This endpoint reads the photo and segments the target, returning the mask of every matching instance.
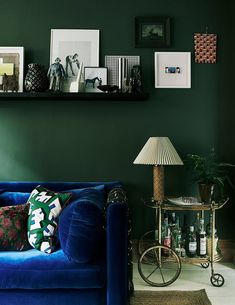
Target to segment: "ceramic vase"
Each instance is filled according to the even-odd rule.
[[[28,65],[28,70],[25,79],[24,83],[26,91],[31,92],[42,92],[48,89],[49,85],[47,75],[42,65],[36,63],[32,63]]]

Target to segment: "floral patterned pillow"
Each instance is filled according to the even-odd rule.
[[[27,203],[22,205],[10,206],[0,207],[0,251],[17,251],[26,250],[32,247],[28,244],[27,231],[27,225],[29,205]]]

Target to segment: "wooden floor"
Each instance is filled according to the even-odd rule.
[[[210,266],[208,269],[204,269],[200,266],[197,266],[189,264],[182,264],[182,270],[178,279],[174,283],[169,286],[161,288],[153,287],[144,282],[140,276],[138,272],[137,264],[134,262],[134,270],[133,274],[135,290],[194,290],[205,289],[210,300],[213,305],[235,305],[235,264],[229,263],[216,263],[214,268],[216,273],[220,273],[224,277],[225,281],[224,285],[221,287],[215,287],[211,285],[210,280],[211,275],[211,271]]]

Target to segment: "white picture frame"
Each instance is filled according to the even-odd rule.
[[[16,46],[18,47],[0,47],[0,92],[23,92],[23,84],[24,62],[24,47],[20,47]]]
[[[155,88],[191,88],[191,52],[154,52],[155,70]]]
[[[65,71],[65,77],[63,78],[62,91],[65,92],[79,92],[79,83],[83,76],[85,66],[99,66],[99,30],[75,29],[52,29],[51,32],[50,55],[50,64],[54,63],[55,60],[58,56],[60,59]]]
[[[97,88],[97,86],[102,85],[107,85],[107,73],[108,69],[105,67],[84,67],[84,84],[85,92],[91,92],[102,93],[102,91],[101,90]]]

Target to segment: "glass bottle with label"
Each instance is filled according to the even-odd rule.
[[[195,257],[197,252],[197,243],[196,236],[194,230],[194,226],[190,226],[189,234],[187,235],[186,240],[186,253],[188,257]]]
[[[204,227],[204,219],[202,218],[200,218],[200,227],[198,235],[197,250],[197,254],[202,257],[205,257],[207,252],[207,242],[206,233]]]

